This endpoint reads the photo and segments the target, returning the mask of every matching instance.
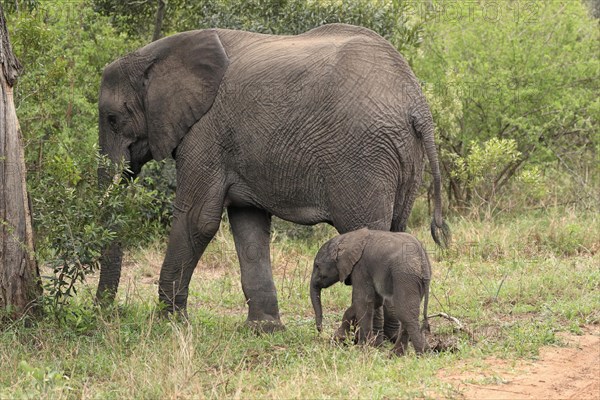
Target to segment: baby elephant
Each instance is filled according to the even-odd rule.
[[[310,291],[318,331],[322,330],[322,308],[320,295],[321,289],[329,287],[339,281],[353,286],[351,306],[344,315],[344,325],[353,319],[359,324],[358,343],[365,343],[375,339],[373,333],[373,319],[374,311],[383,304],[384,299],[392,304],[397,318],[401,324],[402,334],[398,336],[393,351],[398,355],[402,355],[407,347],[409,336],[417,353],[422,353],[429,348],[422,331],[429,329],[427,318],[427,310],[431,269],[428,258],[420,242],[409,234],[363,229],[337,236],[324,244],[317,253],[312,274]],[[423,326],[419,328],[420,303],[425,296]]]

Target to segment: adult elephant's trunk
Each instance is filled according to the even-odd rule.
[[[429,162],[433,177],[434,201],[434,217],[431,224],[431,233],[435,242],[442,247],[447,247],[451,241],[449,226],[444,222],[442,217],[441,182],[441,177],[434,137],[434,126],[432,117],[428,107],[425,103],[414,117],[413,123],[416,130],[421,136],[423,141],[426,154]]]
[[[311,283],[310,292],[310,296],[313,307],[315,314],[316,326],[318,331],[321,332],[322,330],[322,321],[323,317],[322,313],[321,294],[321,288],[317,284]]]
[[[100,261],[100,275],[99,282],[96,294],[96,299],[97,303],[103,306],[109,305],[114,301],[120,280],[123,253],[121,244],[117,239],[105,247],[102,251]],[[98,172],[98,184],[101,189],[107,190],[113,181],[108,171],[103,167],[99,167]],[[114,229],[116,227],[110,227]]]
[[[99,282],[96,294],[96,300],[100,305],[105,306],[110,304],[114,301],[120,280],[123,253],[121,245],[118,241],[114,241],[102,250],[100,262],[101,265]]]

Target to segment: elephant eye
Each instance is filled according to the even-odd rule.
[[[117,130],[117,119],[115,115],[109,115],[108,117],[108,121],[112,130],[115,131]]]

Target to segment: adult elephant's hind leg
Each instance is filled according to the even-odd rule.
[[[284,329],[280,320],[276,290],[272,274],[269,246],[270,246],[270,234],[271,218],[269,214],[263,210],[251,207],[232,207],[228,207],[228,214],[233,234],[241,270],[242,288],[249,308],[247,324],[258,331],[271,332]]]

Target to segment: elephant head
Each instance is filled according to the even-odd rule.
[[[213,30],[180,33],[152,43],[108,65],[103,72],[99,101],[99,150],[114,163],[128,162],[131,173],[124,175],[135,177],[145,163],[152,159],[161,160],[172,154],[188,131],[211,108],[228,65],[229,61],[217,33]],[[111,301],[117,290],[121,268],[121,248],[116,241],[103,251],[101,272],[97,295],[98,299]],[[107,186],[113,177],[101,167],[98,171],[100,187]]]
[[[310,294],[311,300],[315,314],[317,328],[319,332],[322,330],[322,315],[321,292],[322,288],[327,288],[339,281],[351,286],[351,274],[355,266],[361,258],[369,235],[368,229],[364,228],[359,230],[335,237],[324,244],[317,253],[314,263],[310,286]]]
[[[162,160],[172,153],[189,130],[212,106],[228,64],[228,58],[216,32],[211,30],[180,33],[152,43],[114,62],[106,67],[103,74],[99,102],[99,143],[101,151],[114,162],[127,161],[134,176],[139,173],[143,164],[151,159]]]

